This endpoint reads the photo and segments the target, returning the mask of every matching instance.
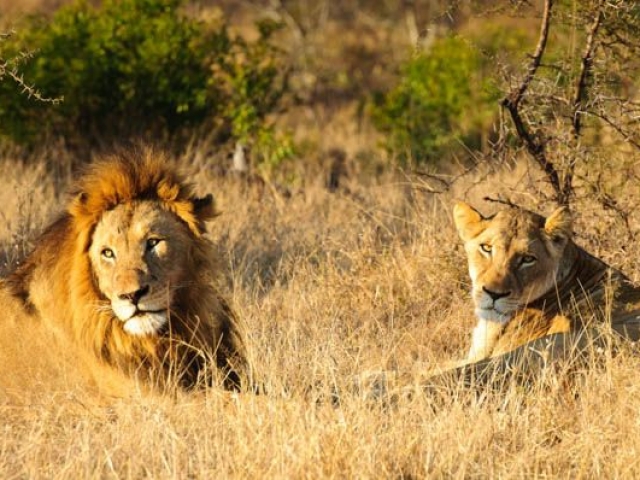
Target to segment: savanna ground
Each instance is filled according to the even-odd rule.
[[[440,184],[419,175],[376,170],[376,134],[356,117],[354,104],[294,108],[283,121],[296,126],[295,134],[315,144],[312,160],[293,169],[297,179],[284,189],[279,183],[247,181],[208,166],[209,151],[194,147],[179,155],[179,164],[191,174],[199,193],[213,192],[222,214],[208,227],[224,258],[226,290],[246,326],[257,380],[264,385],[267,395],[231,394],[216,390],[165,398],[132,393],[128,398],[93,401],[85,391],[70,387],[59,379],[43,385],[27,404],[0,395],[0,478],[355,478],[493,477],[634,478],[640,476],[640,383],[636,380],[640,359],[630,347],[569,379],[553,372],[537,384],[476,395],[454,386],[442,395],[371,395],[365,380],[381,371],[396,373],[406,387],[420,381],[424,372],[465,356],[473,321],[464,253],[450,219],[453,198],[464,198],[488,213],[497,207],[481,197],[502,195],[548,214],[548,190],[536,167],[523,158],[502,165],[488,163],[465,175],[463,166],[448,169],[454,187],[443,192]],[[3,272],[20,259],[49,218],[61,209],[73,174],[64,149],[54,144],[34,154],[7,147],[0,152],[0,256]],[[577,242],[640,281],[636,211],[624,220],[587,194],[575,200]],[[632,157],[610,176],[623,175],[630,179],[616,190],[622,206],[640,203],[637,162]],[[337,190],[327,189],[333,146],[347,153],[347,169]],[[17,345],[29,340],[29,331]]]

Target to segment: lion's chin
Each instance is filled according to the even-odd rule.
[[[160,311],[158,312],[141,312],[125,321],[123,328],[126,333],[136,336],[152,336],[158,334],[167,322],[168,318],[166,311]]]
[[[501,324],[505,324],[513,317],[513,312],[509,312],[505,313],[499,311],[493,308],[476,308],[475,313],[477,318],[487,321],[494,322]]]

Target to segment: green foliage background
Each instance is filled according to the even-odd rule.
[[[376,98],[372,111],[372,117],[376,126],[387,135],[386,147],[395,152],[405,161],[410,159],[418,163],[435,161],[440,154],[460,137],[473,134],[481,115],[488,109],[492,98],[484,89],[483,79],[478,75],[481,57],[461,40],[453,37],[437,41],[428,51],[419,53],[402,65],[398,84],[388,92]],[[467,118],[471,110],[475,118]]]
[[[520,16],[522,6],[513,6],[513,16],[475,16],[472,10],[452,8],[451,25],[441,25],[408,51],[406,34],[386,21],[390,15],[401,23],[403,7],[385,8],[372,2],[369,7],[380,23],[373,33],[361,22],[359,33],[337,35],[332,32],[347,32],[363,6],[350,1],[341,6],[325,2],[327,17],[319,17],[302,2],[284,2],[281,9],[245,4],[255,18],[278,18],[287,28],[274,21],[260,21],[253,41],[232,32],[221,12],[225,9],[243,32],[250,30],[231,2],[205,2],[202,12],[192,0],[70,0],[59,8],[49,8],[50,14],[24,18],[12,27],[14,34],[0,42],[0,138],[27,145],[37,145],[50,138],[63,139],[66,146],[93,145],[141,137],[185,145],[184,140],[205,138],[208,145],[238,142],[250,149],[252,162],[274,168],[306,148],[305,161],[314,155],[322,161],[323,149],[337,146],[332,138],[309,134],[310,125],[302,118],[311,111],[315,118],[335,122],[333,115],[357,104],[357,122],[365,111],[377,130],[374,139],[345,147],[366,163],[388,165],[391,157],[404,166],[440,164],[486,152],[496,134],[500,100],[521,77],[537,37],[539,19]],[[537,97],[524,98],[521,106],[542,120],[533,122],[538,130],[549,124],[548,139],[554,136],[559,117],[574,118],[570,103],[552,100],[571,96],[581,67],[579,48],[592,21],[587,3],[577,8],[560,1],[544,61],[531,86]],[[617,3],[603,21],[603,40],[590,80],[602,100],[611,95],[632,96],[636,85],[638,8]],[[25,84],[3,75],[1,68],[6,59],[16,59]],[[297,150],[290,136],[275,129],[275,120],[296,130]],[[49,99],[64,99],[57,103],[34,101],[34,91]],[[598,115],[584,116],[584,125],[596,124]],[[593,127],[583,138],[595,137],[601,133]],[[603,103],[595,113],[602,116],[608,107]],[[290,117],[279,114],[293,105]],[[625,68],[606,64],[618,60]],[[508,141],[512,132],[502,131]],[[535,6],[527,14],[539,13]]]
[[[209,131],[222,140],[232,137],[244,142],[267,140],[276,144],[273,131],[266,121],[267,115],[276,108],[286,89],[286,69],[270,37],[279,25],[268,23],[259,25],[260,37],[254,42],[231,36],[223,20],[205,22],[188,17],[181,13],[182,0],[106,0],[96,8],[85,0],[81,0],[57,10],[52,18],[30,17],[20,26],[17,34],[2,46],[10,56],[22,51],[36,51],[36,56],[21,68],[25,78],[46,95],[64,97],[58,106],[34,102],[8,82],[0,82],[0,133],[18,142],[28,143],[50,134],[60,135],[70,142],[93,141],[113,136],[124,137],[150,135],[162,138],[173,137],[196,127]]]

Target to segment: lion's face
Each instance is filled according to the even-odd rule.
[[[485,218],[469,205],[459,202],[454,209],[454,219],[468,256],[469,272],[472,282],[472,296],[478,318],[501,323],[507,322],[518,309],[541,297],[555,287],[565,247],[571,236],[571,219],[568,211],[564,208],[559,209],[546,219],[531,212],[513,208],[502,211],[491,218]]]
[[[185,224],[178,219],[176,215],[161,208],[157,203],[149,201],[137,201],[119,205],[104,214],[95,228],[89,251],[92,270],[100,292],[108,299],[114,314],[123,324],[124,330],[133,335],[157,335],[167,323],[175,292],[188,275],[184,270],[188,258],[189,232]]]

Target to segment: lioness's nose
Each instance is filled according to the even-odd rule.
[[[136,306],[140,299],[149,292],[149,287],[150,286],[146,285],[133,292],[118,294],[118,298],[122,300],[127,300],[131,301]]]
[[[511,293],[510,291],[504,292],[495,292],[490,290],[485,287],[483,287],[483,291],[488,295],[490,296],[493,301],[509,296]]]

